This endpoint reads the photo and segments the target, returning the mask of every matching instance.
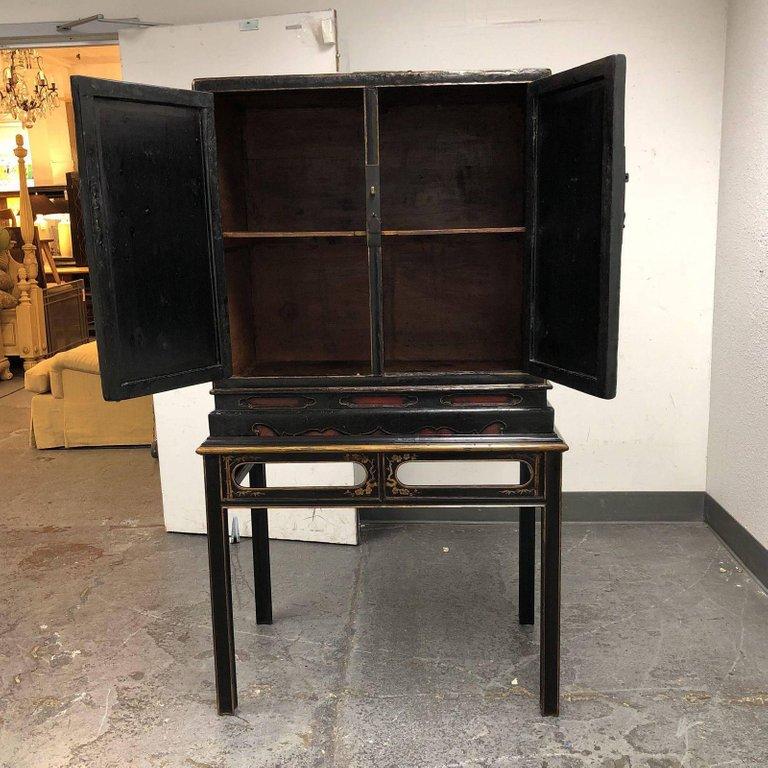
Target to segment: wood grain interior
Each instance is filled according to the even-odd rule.
[[[353,88],[254,92],[216,95],[217,136],[221,184],[229,189],[222,191],[223,229],[245,231],[361,230],[365,228],[364,127],[363,90]]]
[[[225,255],[234,376],[366,374],[371,372],[369,288],[367,248],[364,243],[351,238],[253,240],[252,245],[228,248]]]
[[[218,94],[216,109],[223,228],[225,232],[227,283],[234,373],[238,376],[284,376],[370,374],[372,366],[368,258],[365,240],[365,205],[363,93],[359,88]],[[489,86],[437,86],[426,88],[384,88],[379,91],[380,109],[383,280],[382,285],[384,372],[497,371],[520,370],[521,354],[525,86],[504,84]]]
[[[215,96],[215,106],[214,111],[216,131],[219,187],[222,227],[224,231],[246,226],[247,218],[246,196],[247,178],[244,160],[243,125],[243,108],[237,101],[230,97],[220,94]]]
[[[523,239],[518,235],[493,234],[422,238],[396,237],[386,239],[383,246],[384,360],[385,372],[428,371],[484,371],[519,370],[522,364],[521,335],[523,283]]]
[[[379,97],[382,225],[384,229],[425,229],[523,226],[524,220],[524,186],[525,84],[476,85],[382,88]]]

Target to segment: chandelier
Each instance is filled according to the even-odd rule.
[[[49,81],[43,69],[42,59],[34,49],[2,50],[3,78],[0,87],[0,114],[8,114],[28,128],[32,128],[36,120],[45,115],[59,104],[59,96],[55,83]]]

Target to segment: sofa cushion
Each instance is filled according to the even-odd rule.
[[[80,371],[86,373],[99,374],[99,367],[96,341],[93,341],[59,353],[52,358],[53,367],[60,370],[64,369]]]
[[[62,371],[70,370],[99,376],[99,369],[96,342],[94,341],[56,354],[51,360],[50,377],[50,391],[55,398],[64,398]]]
[[[49,392],[50,388],[50,371],[52,358],[41,361],[26,371],[24,377],[24,385],[26,390],[41,394]]]

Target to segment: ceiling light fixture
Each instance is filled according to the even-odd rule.
[[[37,120],[59,105],[59,95],[55,83],[48,80],[43,68],[42,58],[35,49],[15,49],[1,51],[3,68],[2,84],[0,88],[0,113],[8,114],[28,128],[32,128]]]

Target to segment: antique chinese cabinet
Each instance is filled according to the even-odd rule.
[[[188,91],[73,77],[84,219],[104,395],[114,401],[212,380],[216,408],[210,415],[210,437],[201,448],[205,469],[218,711],[231,714],[237,707],[226,507],[252,507],[257,622],[272,622],[266,506],[518,506],[520,510],[520,622],[533,623],[535,507],[542,508],[541,711],[556,715],[559,704],[560,474],[564,442],[554,429],[548,379],[604,399],[615,396],[620,257],[625,176],[623,135],[624,57],[616,55],[561,73],[533,69],[484,72],[401,72],[201,79]],[[519,461],[520,480],[506,485],[419,486],[403,481],[398,469],[411,462],[466,458]],[[361,483],[349,488],[266,487],[263,465],[272,462],[352,461],[364,469]]]

